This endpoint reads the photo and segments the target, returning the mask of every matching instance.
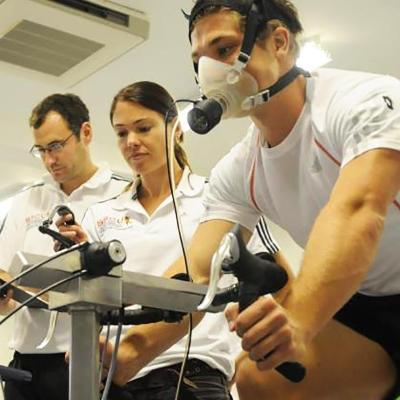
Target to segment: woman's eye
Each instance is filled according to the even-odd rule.
[[[151,127],[149,126],[140,126],[142,127],[138,127],[138,131],[141,133],[145,133],[150,131],[151,129]]]
[[[118,137],[119,138],[125,138],[127,135],[127,131],[118,131],[116,132]]]

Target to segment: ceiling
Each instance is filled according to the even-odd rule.
[[[163,85],[177,98],[196,98],[198,94],[193,75],[187,38],[187,26],[180,9],[190,10],[193,0],[111,0],[144,11],[150,19],[150,36],[147,41],[73,87],[65,88],[47,84],[29,77],[18,69],[4,63],[0,63],[0,123],[1,135],[0,158],[0,198],[4,197],[19,187],[35,180],[43,174],[41,163],[29,156],[27,150],[31,147],[32,139],[27,120],[32,108],[44,97],[55,92],[73,92],[81,96],[90,109],[95,135],[93,153],[95,161],[107,161],[115,170],[126,171],[124,162],[118,152],[108,119],[108,113],[111,99],[119,89],[128,84],[140,80],[153,80]],[[384,73],[400,77],[400,25],[398,21],[400,14],[400,0],[321,0],[317,1],[295,0],[305,27],[305,37],[320,36],[321,44],[331,53],[333,60],[329,66],[334,67]],[[242,137],[248,123],[248,119],[225,121],[207,136],[196,136],[190,132],[186,134],[186,145],[194,168],[198,173],[207,174],[218,158]]]

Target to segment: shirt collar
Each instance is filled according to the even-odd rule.
[[[182,177],[176,189],[176,198],[185,197],[194,197],[198,195],[203,191],[205,182],[205,178],[192,173],[187,166],[183,172]],[[130,202],[137,200],[137,190],[141,183],[140,177],[136,177],[131,186],[131,187],[115,199],[113,206],[114,209],[119,210],[130,208],[132,203]]]
[[[76,190],[82,188],[95,189],[107,183],[111,178],[112,174],[111,170],[107,164],[101,164],[91,178],[84,183],[78,188]],[[46,174],[42,179],[45,185],[49,185],[54,188],[58,191],[62,191],[61,190],[59,183],[54,180],[50,174]]]

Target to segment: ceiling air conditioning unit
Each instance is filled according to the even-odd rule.
[[[70,87],[89,76],[147,39],[149,30],[149,21],[144,13],[109,0],[0,0],[0,68],[5,69],[12,67],[13,72],[22,72],[33,78],[42,80],[66,87]]]

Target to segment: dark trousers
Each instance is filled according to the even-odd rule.
[[[15,368],[26,370],[32,372],[32,381],[27,383],[25,382],[15,382],[9,381],[5,383],[5,400],[68,400],[68,388],[69,374],[68,365],[65,361],[65,357],[64,353],[52,354],[21,354],[15,351],[14,357],[9,366]]]
[[[184,377],[179,396],[179,400],[227,400],[231,399],[226,376],[220,371],[197,359],[192,359],[187,362]],[[176,364],[170,366],[158,369],[141,378],[133,380],[120,389],[114,388],[110,393],[109,400],[116,400],[128,399],[137,400],[174,400],[181,364]]]

